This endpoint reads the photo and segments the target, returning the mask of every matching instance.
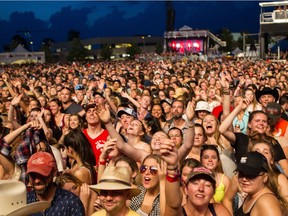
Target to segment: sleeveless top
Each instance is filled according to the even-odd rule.
[[[141,216],[148,216],[148,214],[144,212],[139,208],[136,212],[137,213]]]
[[[236,213],[235,211],[235,216],[250,216],[251,212],[253,209],[258,199],[262,196],[268,194],[270,194],[276,196],[272,193],[265,193],[261,195],[260,195],[253,204],[249,211],[246,213],[244,213],[243,209],[243,205],[245,201],[243,203],[239,209],[237,209]]]
[[[208,208],[212,215],[213,216],[217,216],[216,212],[212,203],[209,203]],[[182,207],[182,211],[184,216],[188,216],[183,206]]]
[[[108,131],[105,128],[103,131],[100,135],[93,139],[89,136],[87,129],[84,129],[83,132],[86,137],[88,140],[92,148],[94,155],[96,159],[97,166],[98,168],[99,159],[103,148],[105,143],[106,142],[109,135]]]
[[[220,182],[218,186],[217,188],[216,186],[215,192],[213,198],[216,202],[221,202],[223,199],[225,195],[225,186],[222,182],[224,177],[224,174],[222,174]]]

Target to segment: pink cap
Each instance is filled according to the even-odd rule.
[[[52,170],[56,168],[56,163],[54,158],[50,153],[44,152],[37,152],[30,157],[27,164],[27,174],[32,173],[37,173],[43,176],[49,176]]]

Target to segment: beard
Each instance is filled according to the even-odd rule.
[[[52,187],[53,183],[54,182],[50,182],[46,183],[41,181],[42,182],[37,183],[33,183],[33,185],[32,186],[36,194],[42,196]],[[44,188],[40,189],[34,187],[40,186],[44,185]]]
[[[173,113],[173,118],[177,119],[182,118],[182,114],[180,113],[175,113],[174,115]]]

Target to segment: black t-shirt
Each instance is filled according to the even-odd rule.
[[[242,156],[248,151],[249,137],[246,135],[242,133],[235,133],[236,139],[235,143],[230,145],[235,149],[235,156],[237,164],[238,164]],[[275,161],[277,161],[277,162],[283,159],[286,159],[285,155],[281,146],[278,141],[274,139],[275,143],[275,144],[271,145],[273,146],[273,150],[275,154]]]
[[[74,114],[78,113],[83,110],[83,106],[82,108],[79,104],[73,103],[63,111],[63,113],[68,114]]]

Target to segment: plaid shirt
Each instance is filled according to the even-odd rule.
[[[20,179],[22,182],[26,183],[26,172],[27,168],[26,165],[31,155],[35,152],[36,144],[38,144],[40,140],[39,137],[40,132],[39,131],[35,131],[31,129],[27,129],[24,133],[22,140],[18,147],[15,151],[14,160],[17,165],[21,168],[21,172]],[[7,157],[11,157],[10,156],[12,149],[10,145],[6,143],[2,138],[0,141],[0,152],[3,156]]]
[[[131,199],[130,208],[135,211],[137,212],[138,208],[139,210],[143,202],[145,195],[145,194],[147,190],[142,186],[139,187],[139,188],[141,191],[139,195],[134,197]],[[154,200],[152,205],[152,209],[150,213],[147,215],[152,216],[159,216],[160,214],[160,194],[158,194]]]

